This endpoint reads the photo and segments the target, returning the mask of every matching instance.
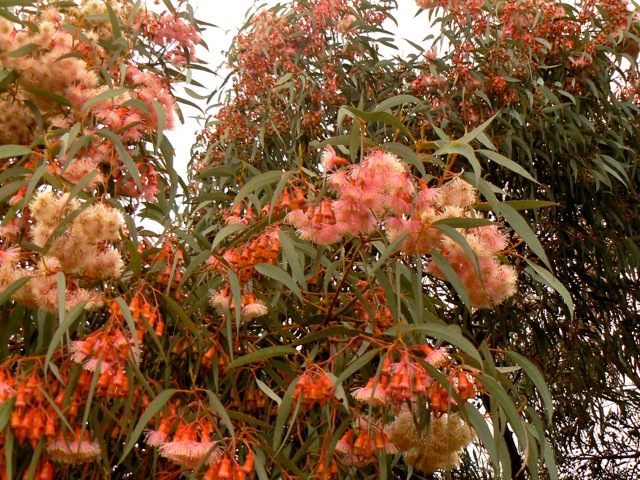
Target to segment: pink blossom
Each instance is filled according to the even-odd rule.
[[[351,394],[356,401],[363,403],[367,403],[371,402],[376,405],[385,405],[389,403],[390,396],[386,389],[379,384],[381,383],[375,384],[375,378],[371,377],[366,386],[354,389]]]
[[[0,249],[0,264],[15,265],[20,258],[20,253],[21,249],[17,246],[13,246],[4,250]]]
[[[254,318],[259,317],[268,313],[268,309],[264,303],[259,300],[254,301],[256,302],[249,303],[243,306],[242,311],[242,316],[247,319],[251,319]]]
[[[448,354],[445,348],[439,348],[437,349],[432,349],[426,356],[425,360],[430,364],[436,367],[441,366],[448,358]]]
[[[213,441],[199,442],[191,440],[173,441],[162,444],[158,449],[158,453],[162,456],[177,464],[188,466],[194,466],[203,461],[207,464],[212,464],[217,462],[221,457],[224,450],[221,446],[215,446],[219,443]]]
[[[89,441],[85,440],[81,441],[68,439],[63,437],[56,437],[50,441],[46,449],[47,453],[52,460],[59,462],[71,464],[79,464],[97,460],[101,454],[101,450],[97,441]]]
[[[167,438],[167,434],[159,431],[149,430],[145,430],[145,441],[149,446],[158,447],[165,442]]]

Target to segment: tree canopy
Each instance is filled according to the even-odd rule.
[[[635,478],[638,473],[640,384],[639,351],[638,129],[640,20],[624,1],[586,2],[418,0],[426,37],[410,54],[393,55],[401,41],[385,30],[397,7],[393,0],[294,0],[252,13],[227,53],[231,73],[208,98],[214,108],[194,147],[187,179],[179,177],[166,131],[181,119],[180,104],[198,104],[198,97],[180,98],[176,87],[192,82],[190,70],[211,71],[198,46],[204,27],[187,3],[164,1],[162,14],[131,0],[60,2],[40,0],[0,1],[0,209],[0,478],[297,478],[319,479],[394,478]]]

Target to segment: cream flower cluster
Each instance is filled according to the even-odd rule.
[[[69,193],[58,194],[50,190],[40,190],[34,197],[29,206],[32,222],[28,231],[29,241],[42,250],[36,261],[33,254],[11,247],[18,255],[8,256],[0,265],[0,292],[21,278],[29,278],[28,282],[14,294],[14,299],[25,304],[49,310],[58,310],[58,272],[64,273],[67,287],[65,304],[67,311],[86,299],[86,309],[93,309],[102,305],[101,293],[91,286],[95,281],[121,277],[124,266],[121,254],[111,243],[120,239],[121,232],[124,228],[123,216],[117,209],[101,203],[83,204],[77,199],[69,199]]]
[[[457,466],[460,461],[459,453],[472,441],[474,436],[472,429],[464,422],[458,414],[431,415],[427,433],[418,430],[410,410],[405,408],[399,414],[393,423],[388,426],[387,431],[390,439],[400,450],[405,452],[405,462],[421,472],[432,473],[440,469],[449,469]]]

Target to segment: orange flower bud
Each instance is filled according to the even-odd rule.
[[[254,465],[254,456],[252,452],[249,452],[242,467],[241,466],[242,471],[246,473],[250,473],[253,471]]]
[[[220,468],[218,474],[218,478],[231,478],[231,469],[230,460],[227,455],[221,460],[220,464]]]

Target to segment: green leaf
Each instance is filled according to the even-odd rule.
[[[212,250],[215,250],[225,238],[235,233],[243,230],[247,228],[247,226],[243,224],[231,224],[224,227],[218,232],[213,241],[212,246]]]
[[[207,394],[209,398],[210,404],[214,410],[221,418],[230,433],[231,437],[235,437],[235,432],[233,424],[226,410],[223,405],[218,398],[211,390],[207,390]]]
[[[284,230],[280,230],[278,233],[282,249],[283,255],[291,269],[293,277],[298,284],[306,291],[308,288],[303,267],[300,261],[300,259],[293,242]]]
[[[258,362],[270,358],[280,356],[294,355],[298,354],[298,351],[288,346],[273,346],[271,347],[267,347],[240,357],[226,365],[226,369],[230,370],[245,365]]]
[[[512,160],[496,152],[490,150],[482,149],[478,149],[477,152],[502,166],[512,171],[533,182],[538,183],[525,169],[518,164]]]
[[[121,33],[120,24],[118,18],[111,5],[107,1],[106,5],[109,15],[109,19],[111,23],[113,38],[115,40],[119,39],[122,35]]]
[[[10,285],[4,290],[0,294],[0,305],[4,304],[12,295],[29,281],[32,277],[24,277],[17,280]]]
[[[495,472],[499,470],[500,459],[494,438],[484,416],[479,411],[476,406],[469,402],[465,402],[460,405],[460,409],[463,414],[468,420],[471,425],[474,429],[489,454]],[[498,478],[497,476],[493,478]]]
[[[422,161],[414,151],[410,148],[400,143],[394,142],[388,142],[381,145],[384,149],[390,152],[395,154],[411,163],[417,170],[423,178],[427,175]]]
[[[366,365],[370,363],[374,358],[380,354],[379,349],[374,349],[365,353],[359,357],[353,360],[340,374],[337,379],[336,385],[340,384],[350,377]]]
[[[270,171],[259,175],[253,178],[244,185],[239,191],[235,198],[230,210],[232,210],[243,200],[250,194],[260,190],[266,186],[274,183],[280,180],[285,173],[282,171]]]
[[[293,394],[296,385],[299,380],[299,376],[289,385],[280,405],[279,406],[274,430],[273,434],[272,447],[277,448],[281,445],[284,432],[284,425],[290,414],[293,404]]]
[[[158,151],[162,143],[164,134],[165,118],[164,108],[156,99],[152,100],[152,105],[155,111],[157,118],[157,127],[155,131],[157,136],[155,146],[155,150]]]
[[[4,402],[0,403],[0,431],[4,431],[9,423],[12,414],[14,409],[15,397],[12,397],[5,400]]]
[[[340,135],[328,139],[322,142],[312,141],[309,145],[314,148],[322,150],[328,145],[337,146],[349,146],[351,141],[351,135]],[[378,146],[375,142],[368,138],[364,138],[364,148],[375,148]]]
[[[113,143],[119,155],[127,170],[127,173],[131,176],[140,192],[143,191],[141,179],[134,160],[126,149],[121,140],[114,132],[106,129],[101,129],[94,133],[107,139]]]
[[[342,111],[343,116],[345,113],[353,118],[358,118],[366,121],[367,122],[376,122],[385,123],[391,125],[408,137],[411,137],[411,134],[398,118],[386,112],[365,112],[356,108],[350,107],[341,107],[339,111],[339,117]]]
[[[375,264],[371,268],[369,275],[373,275],[388,259],[392,255],[398,251],[399,247],[409,234],[405,232],[399,235],[381,252],[379,257]]]
[[[498,114],[496,113],[491,117],[480,125],[472,130],[472,131],[466,134],[458,140],[458,142],[469,143],[478,137],[491,123],[495,119]]]
[[[300,299],[301,302],[304,301],[302,294],[298,286],[292,278],[284,270],[274,265],[262,263],[254,265],[255,270],[259,273],[275,280],[281,283],[285,286]]]
[[[4,7],[23,6],[30,6],[34,5],[35,1],[36,0],[0,0],[0,7]],[[9,478],[11,478],[10,475]]]
[[[89,108],[98,103],[112,99],[118,96],[123,95],[129,92],[129,89],[125,88],[113,88],[105,91],[86,101],[81,108],[81,113],[85,114]]]
[[[530,200],[509,200],[501,203],[508,205],[517,211],[530,210],[534,210],[540,208],[544,208],[554,206],[558,206],[559,204],[552,202],[548,201]],[[490,206],[486,204],[474,204],[474,209],[481,211],[487,211],[492,210]]]
[[[19,145],[2,145],[0,148],[0,159],[15,157],[27,155],[33,152],[32,150],[26,147]]]
[[[445,235],[454,240],[457,244],[461,246],[465,252],[467,256],[472,262],[477,275],[481,279],[482,274],[475,254],[468,243],[464,236],[454,228],[450,226],[443,224],[439,224],[436,221],[433,225]]]
[[[64,272],[58,272],[58,274],[56,275],[58,283],[58,317],[62,323],[66,309],[67,291],[67,286],[66,279],[64,276]]]
[[[5,435],[4,449],[5,457],[6,478],[10,479],[14,479],[13,472],[13,452],[14,438],[15,438],[11,429],[7,429]]]
[[[573,318],[574,312],[574,304],[571,295],[564,285],[547,270],[525,258],[527,263],[538,275],[545,284],[559,293],[562,297],[570,312],[570,316]]]
[[[440,269],[447,279],[452,285],[469,311],[471,311],[472,305],[466,288],[460,277],[446,257],[439,252],[434,250],[431,253],[432,258],[436,264],[436,266]]]
[[[24,90],[28,92],[46,99],[63,106],[72,107],[72,105],[70,101],[64,97],[60,95],[54,93],[40,88],[30,87],[32,88],[24,88]]]
[[[20,57],[28,54],[36,50],[38,47],[37,45],[33,43],[29,43],[15,50],[8,52],[8,56],[14,58]]]
[[[265,383],[258,379],[256,379],[256,383],[261,390],[270,398],[279,405],[282,403],[282,399],[267,385]]]
[[[445,142],[443,141],[437,141],[438,150],[433,153],[433,155],[446,155],[456,154],[464,156],[470,163],[474,172],[474,177],[476,185],[479,182],[481,173],[481,166],[476,156],[473,148],[469,145],[458,140]]]
[[[46,369],[54,352],[60,347],[60,344],[63,337],[67,332],[71,326],[83,312],[87,301],[83,301],[74,307],[66,316],[60,317],[61,323],[54,333],[50,342],[45,359],[45,369]]]
[[[465,353],[476,363],[471,366],[478,369],[482,364],[482,359],[477,349],[469,340],[465,338],[459,326],[434,323],[426,323],[424,324],[410,324],[401,326],[400,333],[403,335],[413,332],[418,332],[447,342]]]
[[[523,421],[513,401],[508,395],[501,385],[492,377],[486,374],[481,374],[478,378],[491,397],[492,404],[494,401],[501,407],[505,414],[517,437],[521,449],[528,449],[528,438],[523,425]],[[494,425],[498,425],[498,419],[493,418]]]
[[[534,384],[538,390],[545,406],[548,421],[546,425],[551,426],[553,417],[553,400],[549,389],[540,371],[535,366],[533,363],[523,356],[513,351],[506,350],[504,353],[519,365],[524,371],[528,377]]]
[[[159,292],[157,294],[161,297],[170,311],[174,313],[178,318],[189,330],[196,338],[200,338],[200,329],[194,324],[181,306],[174,300],[170,297],[163,293]]]
[[[453,228],[462,228],[466,229],[490,225],[496,225],[496,223],[491,221],[484,218],[464,218],[447,218],[436,221],[431,224],[436,227],[441,226],[447,226]]]
[[[531,249],[545,264],[548,268],[552,268],[543,247],[530,226],[518,212],[507,204],[501,203],[499,206],[500,212],[509,224]]]
[[[177,390],[173,389],[169,389],[161,392],[149,405],[139,420],[125,444],[122,454],[117,464],[121,464],[138,441],[141,434],[150,421],[160,410],[176,392]]]
[[[296,346],[314,342],[328,337],[334,335],[338,335],[345,334],[349,332],[345,327],[329,327],[314,332],[304,336],[298,339],[290,344],[292,346]],[[319,315],[320,320],[326,317],[323,315]]]
[[[374,110],[374,112],[381,112],[386,111],[394,107],[407,103],[417,103],[418,105],[422,105],[423,101],[416,97],[411,95],[404,94],[402,95],[398,95],[384,100],[378,104]]]

